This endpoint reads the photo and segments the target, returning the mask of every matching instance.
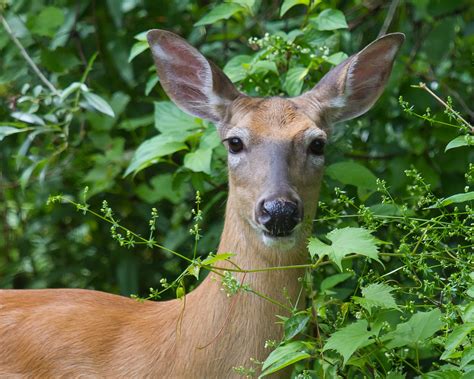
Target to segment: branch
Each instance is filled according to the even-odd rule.
[[[387,31],[389,28],[394,16],[397,7],[399,3],[399,0],[392,0],[385,19],[383,24],[380,30],[377,38],[379,38],[384,35],[385,35]]]
[[[27,62],[35,73],[39,78],[54,94],[58,96],[60,95],[58,91],[54,86],[42,73],[38,67],[29,55],[28,53],[19,40],[15,36],[5,18],[0,13],[0,20],[4,28],[11,39],[19,49],[22,55]]]

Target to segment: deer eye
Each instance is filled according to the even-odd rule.
[[[324,153],[325,142],[323,139],[317,138],[318,139],[314,139],[310,144],[308,149],[310,154],[317,155],[323,155]]]
[[[237,137],[232,137],[227,140],[230,154],[231,153],[236,154],[243,150],[244,145],[241,139]]]

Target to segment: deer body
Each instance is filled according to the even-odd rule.
[[[259,268],[299,264],[305,261],[306,242],[316,210],[324,162],[323,149],[330,124],[355,117],[367,111],[379,96],[389,76],[395,55],[403,41],[402,34],[387,35],[376,41],[332,70],[314,89],[295,99],[274,98],[254,99],[239,93],[223,73],[180,37],[166,31],[154,30],[148,36],[162,86],[174,102],[188,113],[213,121],[229,151],[229,192],[223,233],[218,252],[234,252],[233,262],[243,269]],[[220,279],[211,273],[198,288],[180,300],[141,303],[127,298],[94,291],[76,290],[0,290],[0,376],[50,377],[55,376],[197,378],[226,378],[236,376],[232,367],[251,367],[250,357],[263,361],[270,352],[264,349],[265,340],[280,340],[283,329],[276,322],[275,314],[285,314],[285,310],[253,293],[242,291],[230,298],[221,290]],[[296,270],[283,270],[235,275],[255,290],[289,307],[283,288],[290,299],[297,299],[299,294],[298,278],[303,272]],[[273,377],[285,377],[285,373],[279,372]]]

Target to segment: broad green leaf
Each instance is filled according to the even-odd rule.
[[[219,254],[211,254],[201,262],[202,265],[209,266],[213,265],[214,263],[229,259],[230,258],[234,256],[235,256],[235,254],[229,253],[221,253]]]
[[[37,125],[45,126],[45,123],[43,119],[38,116],[34,114],[21,112],[14,112],[10,115],[14,118],[19,120],[30,124]]]
[[[118,128],[130,131],[134,130],[141,127],[152,125],[154,124],[154,116],[149,114],[147,115],[135,118],[128,118],[121,122],[118,126]]]
[[[463,376],[462,372],[461,371],[457,369],[453,369],[453,365],[448,365],[450,366],[445,366],[441,369],[436,371],[432,371],[424,374],[421,377],[421,379],[459,379],[463,378],[468,379],[472,379],[472,377],[470,376]]]
[[[30,128],[17,128],[9,126],[0,126],[0,141],[1,141],[7,136],[18,133],[25,132],[31,130]]]
[[[148,96],[159,81],[159,77],[156,75],[152,75],[148,80],[146,84],[145,93],[146,96]]]
[[[197,119],[183,112],[173,103],[169,101],[163,101],[159,102],[155,102],[155,128],[164,134],[167,134],[171,132],[176,132],[180,133],[184,131],[195,129],[201,126],[201,122]]]
[[[263,377],[280,370],[294,363],[304,359],[310,358],[311,356],[308,352],[308,345],[303,342],[299,341],[294,341],[278,347],[270,354],[264,362],[262,368],[262,372],[259,378]]]
[[[176,152],[178,151],[187,149],[187,146],[182,142],[176,141],[174,136],[161,134],[145,141],[137,148],[127,169],[123,176],[128,176],[131,172],[136,173],[153,164],[158,162],[160,158]]]
[[[225,74],[229,77],[231,81],[235,83],[240,81],[246,78],[249,73],[250,67],[252,60],[252,56],[248,55],[237,55],[228,61],[223,70]]]
[[[285,320],[284,325],[284,333],[285,337],[284,337],[286,341],[290,340],[304,330],[309,321],[310,317],[308,312],[303,312],[292,316]]]
[[[228,19],[238,12],[245,9],[241,5],[233,3],[224,3],[217,5],[207,14],[194,24],[194,26],[199,26],[211,24],[215,23],[215,22]]]
[[[137,42],[132,46],[128,60],[130,62],[137,56],[149,48],[148,42],[144,41],[140,41],[138,42]]]
[[[181,202],[185,193],[185,189],[184,186],[178,186],[178,188],[173,187],[173,175],[168,173],[155,176],[150,180],[149,185],[144,183],[140,184],[136,190],[138,197],[149,204],[155,204],[159,201],[163,200],[167,200],[174,204],[177,204]]]
[[[474,322],[464,323],[466,324],[457,325],[449,335],[446,341],[445,346],[445,350],[440,358],[444,360],[452,358],[456,351],[457,347],[461,345],[466,339],[470,334],[471,336],[474,329]]]
[[[327,57],[325,60],[330,63],[334,65],[337,65],[342,62],[349,57],[348,56],[348,55],[343,52],[337,52]]]
[[[340,269],[342,272],[342,259],[349,254],[359,254],[380,262],[378,258],[378,249],[376,245],[376,240],[369,231],[363,228],[346,227],[341,229],[336,229],[327,234],[327,238],[333,243],[331,245],[327,245],[315,237],[310,238],[309,241],[308,248],[311,256],[313,259],[316,255],[321,258],[327,255],[329,259],[335,263]]]
[[[474,136],[472,135],[462,135],[455,138],[449,142],[445,149],[445,152],[451,149],[452,149],[464,146],[473,146],[474,144]]]
[[[211,175],[211,162],[213,150],[208,148],[204,149],[199,148],[195,151],[189,153],[185,155],[184,160],[184,166],[194,172],[203,172]]]
[[[341,11],[333,9],[327,9],[322,11],[319,15],[311,19],[311,21],[314,25],[317,30],[324,31],[349,28],[344,15]]]
[[[64,14],[62,10],[56,7],[49,6],[42,9],[39,14],[30,16],[27,22],[27,25],[31,32],[37,35],[49,37],[53,37],[57,29],[63,24],[64,20]]]
[[[384,309],[399,309],[391,292],[395,289],[390,286],[386,284],[380,283],[373,283],[362,289],[362,298],[353,296],[355,302],[358,303],[370,313],[371,313],[372,309],[376,307]]]
[[[309,0],[284,0],[281,6],[280,15],[280,17],[282,17],[292,8],[297,5],[304,5],[308,6],[309,4]]]
[[[413,345],[421,343],[441,329],[443,325],[440,319],[442,315],[440,309],[434,309],[428,312],[419,312],[415,314],[406,322],[397,325],[396,329],[383,337],[383,341],[389,341],[385,346],[390,349],[408,345]]]
[[[447,206],[454,203],[460,203],[474,200],[474,191],[470,191],[472,192],[461,193],[453,195],[447,198],[441,200],[433,206],[429,207],[432,208],[436,208],[440,207]]]
[[[371,338],[374,334],[374,332],[368,330],[368,322],[365,320],[359,320],[335,332],[334,332],[327,341],[323,348],[323,351],[330,350],[335,350],[344,357],[344,366],[349,359],[359,348],[367,346],[375,342]]]
[[[258,61],[254,64],[251,67],[251,72],[252,74],[256,74],[263,73],[264,74],[268,72],[273,72],[277,74],[278,74],[278,70],[275,62],[267,60],[261,60],[263,61]]]
[[[467,365],[472,362],[474,362],[474,346],[471,346],[465,350],[462,356],[460,364],[460,367],[463,368]]]
[[[353,276],[353,274],[351,273],[340,273],[338,274],[332,275],[326,278],[321,282],[320,287],[321,292],[324,292],[330,289],[331,289],[341,283]]]
[[[368,169],[364,166],[358,163],[351,161],[343,161],[331,165],[326,169],[326,173],[333,179],[347,185],[353,185],[359,188],[370,190],[376,190],[377,188],[376,180],[377,180],[376,176]]]
[[[294,67],[289,69],[286,75],[285,81],[282,88],[286,91],[289,96],[298,96],[301,92],[304,83],[304,79],[308,72],[308,68],[304,67]]]
[[[111,117],[115,117],[114,111],[111,107],[103,98],[98,95],[91,92],[84,92],[82,93],[88,104],[95,109],[100,112]]]

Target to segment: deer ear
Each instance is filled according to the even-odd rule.
[[[167,31],[155,29],[148,32],[147,37],[153,56],[162,87],[175,104],[189,114],[218,123],[224,120],[228,105],[240,94],[229,79],[219,68],[209,61],[196,49],[187,43],[187,41],[173,33]]]
[[[401,33],[394,33],[383,36],[370,44],[358,53],[350,57],[330,71],[313,89],[295,99],[299,103],[308,110],[310,114],[321,113],[329,123],[334,123],[354,118],[367,112],[381,95],[390,75],[395,57],[406,37]]]

